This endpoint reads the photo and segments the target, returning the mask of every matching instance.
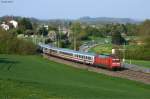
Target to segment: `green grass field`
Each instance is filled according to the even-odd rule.
[[[112,44],[105,44],[103,45],[99,45],[90,49],[90,52],[95,52],[99,54],[111,54],[111,51],[113,47],[112,48]]]
[[[138,60],[131,60],[131,64],[139,65],[139,66],[147,68],[150,68],[150,61]],[[127,63],[130,63],[130,60],[126,60]]]
[[[119,78],[115,78],[92,72],[89,72],[85,70],[82,70],[74,68],[61,64],[60,64],[46,60],[39,56],[29,56],[7,55],[0,55],[0,99],[150,99],[150,85],[147,85],[133,81],[123,79]]]
[[[116,47],[114,45],[110,44],[103,44],[101,45],[102,44],[99,45],[94,47],[90,49],[91,52],[95,52],[101,54],[99,53],[103,53],[104,55],[104,53],[109,54],[111,54],[111,52],[113,48],[114,47]],[[125,49],[136,49],[140,47],[136,45],[135,45],[127,45],[126,44]],[[123,44],[122,47],[123,49]]]

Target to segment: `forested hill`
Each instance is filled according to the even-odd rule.
[[[106,24],[111,23],[117,23],[124,24],[128,23],[137,24],[142,22],[143,21],[128,18],[117,18],[103,17],[98,17],[94,18],[88,17],[82,17],[78,20],[81,22],[85,22],[91,24],[97,24],[102,23]]]

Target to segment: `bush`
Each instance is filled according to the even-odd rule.
[[[6,32],[7,31],[4,31],[0,30],[0,54],[25,54],[23,55],[28,54],[35,54],[36,52],[36,46],[32,43],[28,41],[25,41],[21,39],[19,39],[11,34]]]

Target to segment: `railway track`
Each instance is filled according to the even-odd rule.
[[[43,53],[43,57],[52,61],[68,65],[68,66],[72,66],[73,67],[82,69],[87,70],[93,72],[95,72],[111,76],[116,77],[124,78],[127,79],[136,81],[141,82],[146,84],[150,84],[150,74],[148,73],[144,73],[139,71],[129,70],[131,69],[126,69],[119,71],[110,71],[102,68],[94,67],[84,64],[82,64],[66,60],[51,56],[48,56],[44,54]]]
[[[142,71],[138,71],[130,70],[129,69],[127,70],[119,71],[115,72],[119,75],[118,76],[130,79],[132,80],[141,81],[145,83],[150,84],[150,74],[141,72]]]

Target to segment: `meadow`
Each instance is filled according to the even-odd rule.
[[[40,56],[30,56],[8,55],[0,55],[0,99],[150,99],[150,85],[148,85],[141,83],[124,79],[120,78],[116,78],[108,76],[105,75],[78,69],[62,64],[50,61],[45,59]]]

